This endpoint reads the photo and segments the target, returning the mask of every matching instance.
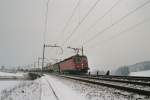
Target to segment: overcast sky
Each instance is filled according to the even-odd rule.
[[[62,56],[59,49],[49,48],[46,49],[46,57],[50,59],[54,58],[61,59],[65,58],[74,54],[74,52],[68,49],[65,49],[65,47],[69,46],[76,47],[81,47],[84,42],[84,53],[88,58],[90,67],[96,67],[100,69],[113,69],[123,65],[133,64],[138,62],[150,60],[150,12],[150,5],[149,0],[100,0],[96,6],[89,14],[78,28],[63,46],[64,52]],[[46,4],[47,0],[0,0],[0,66],[4,65],[7,66],[24,66],[32,63],[37,60],[38,57],[42,56],[42,52],[43,38],[45,15],[46,9]],[[76,10],[72,18],[69,23],[64,32],[62,32],[68,20],[72,13],[74,8],[78,1],[79,0],[50,0],[49,3],[48,9],[47,30],[45,36],[45,44],[55,44],[62,45],[63,43],[71,33],[73,29],[77,26],[97,0],[80,0],[80,5]],[[127,14],[137,8],[146,2],[147,4],[128,16],[118,23],[112,27],[96,36],[92,41],[89,41],[91,38]],[[97,21],[97,19],[103,16],[115,3],[117,3],[115,7],[101,20]],[[94,27],[90,28],[93,23],[96,23]]]

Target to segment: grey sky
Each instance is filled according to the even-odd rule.
[[[44,25],[46,6],[46,0],[0,0],[0,65],[12,66],[21,65],[25,65],[30,64],[37,60],[37,57],[42,55],[43,33],[44,29]],[[84,46],[85,53],[88,57],[90,66],[92,67],[94,66],[100,69],[113,69],[118,67],[122,65],[133,64],[141,61],[150,60],[150,38],[150,28],[149,30],[150,23],[148,21],[138,26],[134,29],[124,33],[117,37],[118,33],[150,17],[150,3],[149,3],[126,18],[122,21],[105,32],[101,35],[97,36],[94,40],[85,45]],[[95,20],[101,16],[103,16],[106,11],[111,8],[112,5],[119,0],[101,0],[95,8],[83,22],[78,29],[64,46],[64,47],[69,46],[77,47],[81,47],[82,43],[89,39],[103,29],[113,23],[126,14],[142,4],[149,0],[120,0],[119,4],[109,13],[90,30],[86,31],[89,27]],[[69,35],[74,28],[85,15],[88,11],[91,6],[97,1],[95,0],[81,0],[80,4],[80,8],[78,8],[69,24],[64,33],[62,31],[78,0],[50,0],[49,5],[48,20],[46,38],[46,44],[52,44],[56,43],[61,45],[63,42]],[[64,54],[59,56],[59,49],[52,49],[48,48],[50,49],[46,49],[46,57],[51,58],[64,58],[74,54],[71,50],[64,49]],[[114,35],[116,38],[111,39]]]

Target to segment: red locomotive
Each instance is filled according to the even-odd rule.
[[[88,61],[86,56],[77,54],[75,55],[63,60],[63,61],[57,63],[53,65],[52,64],[52,69],[54,72],[65,73],[87,73],[88,69],[89,69],[88,66]]]

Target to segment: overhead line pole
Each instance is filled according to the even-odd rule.
[[[41,74],[43,74],[44,61],[45,57],[45,48],[48,47],[53,47],[60,48],[63,54],[63,50],[62,47],[55,44],[56,45],[48,45],[44,44],[43,46],[43,50],[42,61],[42,65]]]
[[[44,56],[45,52],[45,43],[43,46],[43,54],[42,61],[42,65],[41,74],[43,74],[44,61],[45,56],[44,58],[45,54]]]

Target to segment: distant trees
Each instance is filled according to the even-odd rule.
[[[4,70],[5,68],[5,66],[1,66],[0,70]]]
[[[128,76],[130,72],[129,68],[127,66],[123,66],[123,67],[118,68],[115,73],[117,75]]]
[[[129,66],[131,72],[135,72],[139,71],[150,70],[150,61],[146,61],[144,62],[136,63],[136,64]]]

